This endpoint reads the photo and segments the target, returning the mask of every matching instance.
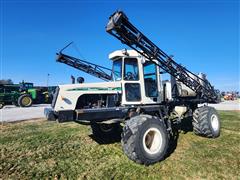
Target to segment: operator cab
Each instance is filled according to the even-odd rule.
[[[148,60],[137,52],[133,50],[119,50],[115,51],[109,55],[109,59],[113,60],[113,66],[112,73],[113,81],[121,81],[122,89],[122,105],[133,104],[152,104],[161,102],[161,86],[159,72],[159,67],[152,62]]]
[[[32,89],[33,87],[33,83],[25,82],[23,80],[20,84],[20,91],[25,91],[29,89]]]

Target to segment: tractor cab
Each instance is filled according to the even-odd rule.
[[[112,75],[113,81],[120,81],[122,85],[122,104],[128,105],[129,104],[149,104],[158,103],[162,100],[161,96],[162,92],[161,88],[159,68],[157,65],[150,61],[145,58],[137,52],[133,50],[117,50],[110,54],[109,57],[113,62]]]
[[[22,81],[23,82],[19,83],[21,93],[23,91],[27,91],[28,89],[32,89],[33,87],[33,83],[26,82]]]

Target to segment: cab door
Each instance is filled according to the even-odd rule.
[[[143,65],[143,74],[144,88],[144,92],[145,96],[143,98],[143,102],[144,104],[148,104],[157,103],[158,101],[159,94],[158,81],[159,83],[158,76],[158,68],[153,62],[149,61],[145,61],[145,62]]]

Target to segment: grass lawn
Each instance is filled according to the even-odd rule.
[[[240,179],[240,112],[221,111],[220,114],[222,126],[220,138],[214,139],[208,139],[194,135],[193,132],[184,133],[180,133],[176,150],[168,158],[163,161],[147,167],[130,161],[123,153],[119,142],[111,144],[99,144],[91,138],[91,130],[89,126],[85,126],[74,123],[66,123],[60,124],[43,120],[31,121],[1,125],[1,130],[0,143],[1,147],[0,168],[0,179],[40,179],[44,178],[59,179],[144,179],[209,179]]]

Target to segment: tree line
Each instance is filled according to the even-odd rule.
[[[0,84],[13,84],[13,81],[10,79],[1,79],[0,82]]]

